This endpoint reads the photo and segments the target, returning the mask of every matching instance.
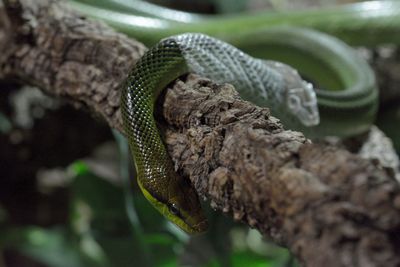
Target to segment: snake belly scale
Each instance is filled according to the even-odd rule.
[[[207,228],[207,223],[202,211],[197,195],[190,183],[178,175],[162,141],[153,116],[155,101],[162,90],[172,81],[180,76],[189,72],[194,72],[212,79],[218,82],[230,82],[234,84],[240,93],[250,95],[255,100],[262,98],[265,105],[284,116],[294,123],[298,123],[310,126],[319,123],[319,117],[315,93],[311,85],[302,80],[295,70],[288,66],[280,63],[270,62],[266,64],[259,60],[251,57],[230,45],[202,34],[183,34],[164,39],[144,55],[135,66],[122,88],[121,107],[124,127],[135,163],[138,175],[138,183],[146,198],[166,217],[187,232],[192,234],[202,232]],[[296,81],[290,84],[285,83],[281,73],[278,69],[289,71]]]

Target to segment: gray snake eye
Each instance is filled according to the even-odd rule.
[[[297,95],[291,94],[290,93],[288,101],[288,105],[289,109],[293,110],[291,111],[295,111],[299,110],[301,103],[300,104],[300,99]]]

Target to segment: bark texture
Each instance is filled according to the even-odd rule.
[[[3,32],[9,33],[6,38],[0,40],[0,48],[4,47],[2,60],[0,64],[0,78],[7,79],[14,79],[36,85],[47,93],[69,99],[76,105],[88,107],[105,120],[113,127],[118,127],[121,123],[119,112],[119,86],[137,60],[144,52],[146,48],[143,44],[131,40],[100,23],[94,23],[90,21],[69,9],[65,1],[49,0],[33,1],[3,0],[5,7],[4,13],[8,14],[8,25],[12,25],[12,29],[3,28]]]
[[[201,196],[209,198],[213,206],[233,216],[289,248],[305,266],[315,267],[376,266],[400,266],[400,188],[393,174],[374,161],[370,161],[333,146],[313,144],[300,133],[283,129],[279,121],[270,115],[268,109],[262,109],[242,100],[231,85],[219,85],[195,75],[189,75],[172,86],[160,101],[162,108],[158,111],[163,119],[164,131],[170,152],[179,172],[190,178]],[[110,126],[121,130],[118,87],[132,66],[145,50],[143,45],[111,30],[102,24],[90,21],[67,9],[64,3],[54,0],[7,0],[4,7],[0,9],[9,18],[0,23],[0,46],[3,50],[0,59],[0,78],[17,80],[36,85],[49,94],[66,98],[76,105],[90,108],[96,116],[103,118]]]

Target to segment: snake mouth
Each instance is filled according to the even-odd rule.
[[[302,122],[305,126],[309,127],[316,126],[320,123],[320,117],[318,112],[313,112],[315,113],[309,113],[306,119],[302,120]]]

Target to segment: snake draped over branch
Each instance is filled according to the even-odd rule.
[[[299,130],[309,137],[321,137],[331,135],[343,137],[353,136],[367,131],[375,119],[378,105],[378,93],[373,72],[366,62],[347,44],[371,46],[383,43],[400,43],[400,1],[369,1],[314,10],[279,12],[280,13],[264,12],[226,16],[222,15],[199,15],[165,8],[137,0],[103,0],[99,1],[69,0],[72,6],[87,15],[104,21],[119,30],[148,44],[154,45],[136,64],[122,87],[121,108],[125,130],[138,173],[137,178],[140,187],[146,198],[165,216],[188,233],[199,233],[207,229],[207,222],[202,212],[197,195],[188,181],[177,174],[156,126],[153,111],[158,95],[171,82],[180,76],[190,72],[209,78],[217,82],[233,84],[243,98],[261,106],[269,107],[272,114],[281,120],[285,128]]]

